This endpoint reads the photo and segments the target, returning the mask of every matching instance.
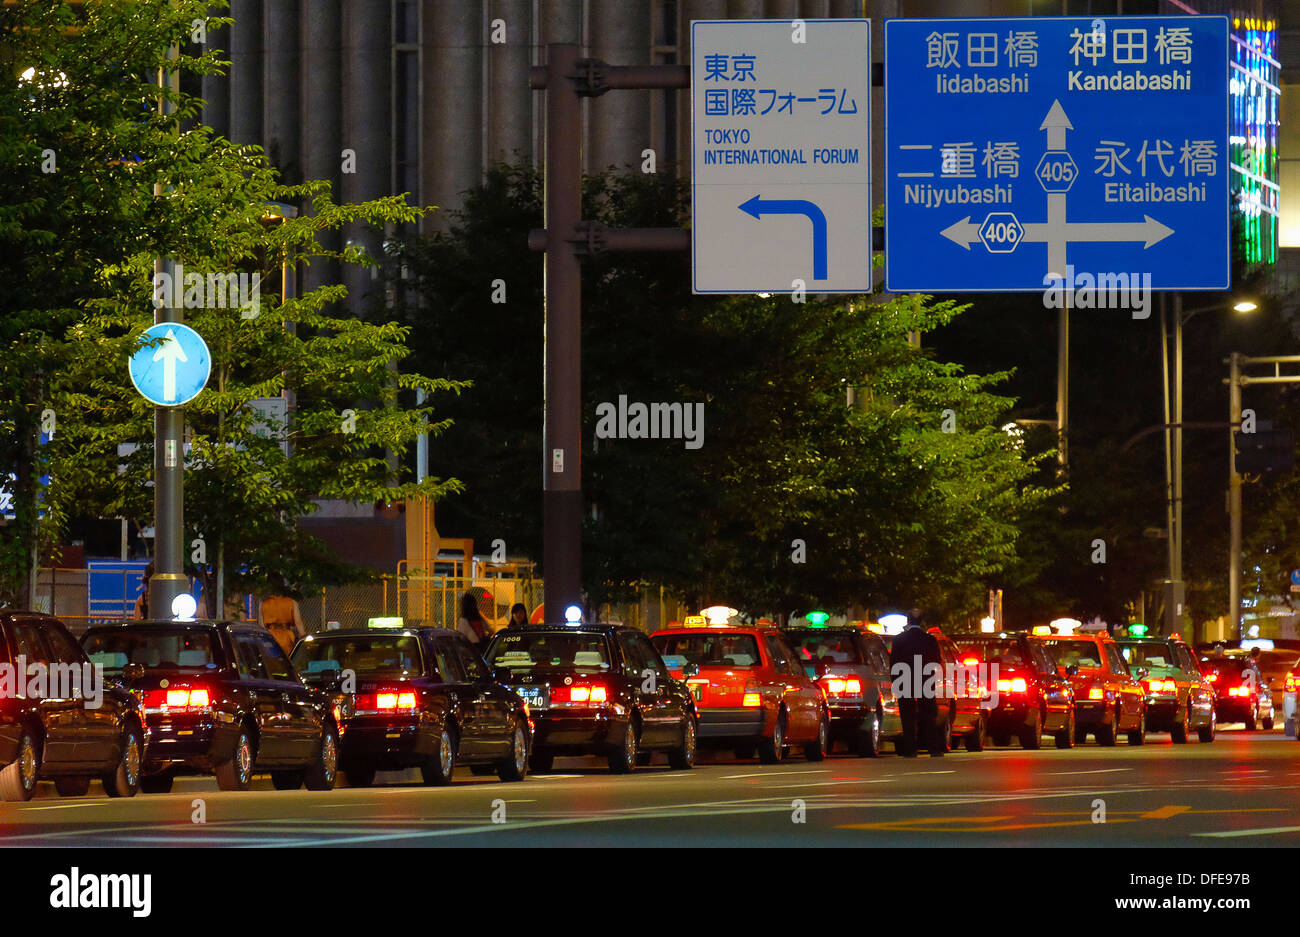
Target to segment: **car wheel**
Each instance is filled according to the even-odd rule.
[[[1103,722],[1097,725],[1094,731],[1094,737],[1099,745],[1108,747],[1116,745],[1116,730],[1117,722],[1108,724]]]
[[[1142,745],[1145,743],[1146,729],[1145,706],[1140,713],[1139,721],[1136,728],[1128,732],[1128,741],[1129,745]]]
[[[1074,732],[1074,738],[1076,745],[1081,745],[1086,743],[1087,735],[1087,728],[1080,726],[1078,726],[1076,721],[1076,726]]]
[[[611,772],[617,774],[624,774],[633,772],[638,762],[638,744],[635,722],[630,718],[627,722],[620,742],[611,747],[607,755],[607,762]]]
[[[305,772],[301,769],[290,769],[288,770],[274,770],[270,772],[274,789],[291,791],[300,789],[303,785]]]
[[[1190,703],[1184,712],[1182,721],[1174,723],[1171,727],[1170,731],[1172,742],[1176,744],[1185,744],[1188,740],[1188,730],[1191,718]]]
[[[771,737],[760,740],[758,747],[758,751],[760,762],[766,764],[778,763],[784,758],[785,750],[785,731],[786,715],[783,709],[779,714]]]
[[[668,752],[668,759],[670,767],[676,770],[688,770],[694,767],[697,749],[697,737],[698,733],[695,717],[688,715],[683,727],[682,744]]]
[[[456,741],[454,732],[445,725],[441,729],[436,751],[429,756],[421,766],[422,781],[427,785],[440,786],[449,785],[453,779],[456,756]]]
[[[879,711],[874,711],[869,718],[867,726],[858,730],[856,738],[855,750],[858,757],[877,757],[880,747],[881,719]]]
[[[123,731],[118,761],[115,770],[110,774],[106,774],[101,778],[106,793],[110,798],[134,797],[139,792],[140,771],[142,756],[141,733],[134,723],[128,722]]]
[[[988,735],[986,718],[980,714],[976,727],[964,737],[964,747],[969,752],[982,752],[987,744]]]
[[[1035,713],[1033,722],[1022,726],[1018,734],[1019,741],[1023,749],[1034,750],[1040,748],[1043,720],[1039,713]]]
[[[1257,730],[1258,710],[1257,703],[1251,710],[1247,718],[1244,722],[1244,727],[1246,731],[1253,731]]]
[[[825,715],[820,715],[818,723],[818,733],[814,740],[805,744],[804,751],[806,759],[810,761],[824,761],[829,751],[829,723]]]
[[[241,727],[236,738],[229,758],[221,764],[217,765],[214,772],[219,789],[225,791],[245,791],[250,789],[255,755],[255,748],[246,727]]]
[[[163,794],[168,793],[173,789],[174,775],[168,771],[157,774],[142,777],[140,782],[141,792],[148,794]]]
[[[535,773],[544,773],[552,771],[553,767],[554,757],[551,753],[540,753],[534,752],[530,759],[530,769]]]
[[[511,753],[497,765],[496,769],[499,779],[504,782],[516,782],[524,780],[528,770],[528,761],[529,755],[527,734],[523,723],[517,720],[513,726]]]
[[[75,797],[87,795],[91,781],[90,777],[84,776],[70,776],[55,778],[56,792],[63,797]]]
[[[328,791],[334,789],[337,779],[338,753],[338,740],[337,729],[328,724],[323,728],[315,759],[303,772],[303,783],[309,791]]]
[[[1077,736],[1076,717],[1072,710],[1068,716],[1066,726],[1056,732],[1054,736],[1055,744],[1058,749],[1068,749],[1074,747]]]
[[[1212,710],[1210,714],[1210,720],[1208,724],[1198,728],[1198,738],[1201,743],[1210,743],[1214,741],[1216,732],[1217,722],[1217,713]]]
[[[372,786],[377,772],[375,766],[350,766],[343,769],[344,776],[349,787],[364,788]]]
[[[34,793],[42,761],[40,747],[30,730],[24,728],[20,736],[17,758],[0,772],[0,797],[5,801],[29,801]]]

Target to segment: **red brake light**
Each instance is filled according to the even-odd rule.
[[[375,709],[381,711],[414,710],[418,707],[417,693],[409,691],[387,691],[377,693],[375,697]]]
[[[1102,688],[1098,687],[1090,687],[1088,694],[1088,700],[1100,700],[1104,698],[1104,693]]]
[[[761,706],[761,697],[758,692],[750,691],[746,691],[743,696],[742,702],[742,706],[746,708],[756,708]]]
[[[1217,682],[1218,678],[1217,673],[1213,673],[1206,674],[1206,679],[1212,683]]]
[[[846,678],[830,678],[824,681],[823,686],[828,696],[843,697],[861,696],[862,690],[861,681],[855,677]],[[755,706],[759,705],[757,693],[747,693],[745,699],[744,706]],[[747,701],[751,695],[756,699],[752,704]]]
[[[1293,692],[1300,688],[1300,680],[1298,680],[1292,672],[1288,672],[1285,677],[1285,690],[1288,692]]]
[[[167,712],[198,712],[208,709],[211,704],[209,691],[205,688],[170,688],[165,690],[161,689],[147,690],[144,695],[144,704],[147,709],[155,709]]]
[[[567,687],[555,687],[552,692],[552,698],[554,702],[561,702],[595,704],[604,704],[607,700],[607,689],[604,685],[592,684],[580,684]]]
[[[1023,693],[1027,692],[1027,681],[1023,678],[1013,678],[1011,679],[999,679],[997,683],[998,693]]]
[[[968,666],[976,666],[980,663],[978,658],[968,657],[962,661],[963,665]]]

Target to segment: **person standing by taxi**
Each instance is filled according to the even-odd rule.
[[[507,624],[507,627],[520,627],[528,624],[528,615],[526,606],[522,603],[516,603],[511,607],[510,619]]]
[[[937,688],[943,681],[929,681],[928,693],[926,675],[930,663],[942,669],[942,654],[937,639],[924,630],[924,614],[919,608],[908,612],[908,625],[893,641],[890,652],[890,671],[895,687],[904,689],[901,695],[897,693],[902,727],[902,756],[916,758],[918,742],[926,746],[932,757],[942,757],[944,745],[937,726],[938,719]]]
[[[278,591],[262,600],[260,611],[260,623],[269,630],[279,646],[289,655],[298,639],[304,635],[305,629],[299,605],[285,579],[280,578]]]
[[[484,649],[491,632],[479,609],[477,601],[473,592],[466,592],[462,598],[461,615],[457,622],[456,629],[480,652]]]

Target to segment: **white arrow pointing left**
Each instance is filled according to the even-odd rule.
[[[163,394],[164,401],[170,402],[175,400],[177,396],[176,383],[177,362],[188,362],[188,358],[176,337],[173,329],[169,328],[162,343],[155,352],[153,358],[154,362],[162,361],[164,369]]]

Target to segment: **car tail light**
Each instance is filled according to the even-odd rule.
[[[388,691],[377,693],[375,697],[375,708],[380,711],[415,710],[418,706],[417,694],[413,692],[402,692]]]
[[[578,684],[567,687],[553,687],[552,692],[552,701],[558,703],[572,703],[594,705],[600,705],[606,703],[608,699],[608,691],[606,686],[599,684]]]
[[[1212,683],[1217,682],[1218,678],[1217,673],[1210,673],[1206,675],[1206,679]]]
[[[1088,693],[1088,700],[1102,700],[1104,697],[1104,692],[1102,688],[1098,687],[1090,687]]]
[[[209,690],[205,688],[170,688],[165,690],[161,689],[145,690],[144,702],[146,709],[155,709],[167,712],[200,712],[210,708],[211,702]]]
[[[824,688],[828,696],[837,697],[861,697],[862,689],[861,681],[855,677],[847,678],[830,678],[824,681]]]
[[[1149,691],[1153,693],[1176,693],[1176,683],[1172,680],[1153,679],[1148,681]]]
[[[1292,672],[1288,672],[1285,677],[1285,692],[1294,692],[1300,689],[1300,680],[1298,680]]]
[[[1250,689],[1246,686],[1236,686],[1228,689],[1228,695],[1231,697],[1248,697],[1250,694]]]
[[[998,692],[1015,694],[1027,692],[1027,681],[1023,678],[1014,678],[1010,679],[999,679],[997,683]]]
[[[746,708],[757,708],[761,706],[761,696],[757,691],[748,690],[743,694],[742,706]]]
[[[964,666],[977,666],[980,662],[978,658],[972,657],[964,658],[962,662]]]

